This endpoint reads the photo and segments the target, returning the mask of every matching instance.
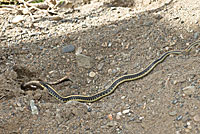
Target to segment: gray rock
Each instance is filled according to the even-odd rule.
[[[195,86],[188,86],[184,88],[183,89],[184,94],[189,95],[195,94],[194,93],[196,90]]]
[[[183,117],[184,116],[180,115],[175,119],[178,121],[180,121]]]
[[[82,54],[77,54],[76,58],[78,66],[87,68],[91,68],[92,66],[92,58],[91,58],[88,56],[86,56]]]
[[[199,32],[195,32],[197,33],[194,33],[194,39],[198,39],[199,35]]]
[[[172,101],[172,104],[175,104],[179,101],[176,99]]]
[[[75,50],[75,46],[73,45],[66,45],[68,46],[64,46],[62,49],[62,52],[65,53],[73,52]]]
[[[99,63],[97,66],[97,68],[99,71],[102,70],[102,69],[104,65],[104,63]]]
[[[30,105],[32,113],[33,114],[37,114],[38,116],[39,111],[38,113],[38,109],[35,105],[34,100],[30,100]]]

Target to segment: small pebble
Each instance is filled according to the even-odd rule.
[[[118,112],[116,116],[117,121],[118,120],[122,118],[121,117],[122,113],[120,112]]]
[[[171,111],[173,112],[169,112],[170,117],[171,116],[174,116],[178,113],[175,111]]]
[[[19,102],[18,102],[15,104],[19,107],[21,107],[21,103]]]
[[[190,131],[190,129],[186,128],[185,131],[187,133],[191,132]]]
[[[176,104],[178,101],[179,100],[174,100],[173,99],[172,104]]]
[[[112,127],[117,125],[117,122],[113,121],[111,121],[107,123],[108,128],[109,127]]]
[[[182,102],[180,105],[180,107],[181,109],[184,105]]]
[[[198,114],[193,117],[194,121],[199,122],[200,122],[200,114]]]
[[[195,86],[188,86],[182,89],[184,94],[186,95],[190,95],[194,94],[194,93],[196,90]]]
[[[128,110],[123,110],[122,113],[124,114],[128,114],[130,111],[130,109],[126,109]]]
[[[87,28],[88,27],[85,23],[84,25],[83,23],[82,28]]]
[[[87,83],[89,84],[92,80],[88,78],[87,79]]]
[[[155,14],[153,17],[158,20],[162,19],[164,17],[159,14]]]
[[[101,63],[97,65],[97,68],[99,71],[102,70],[102,69],[104,65],[104,63]]]
[[[96,73],[94,72],[90,72],[89,74],[89,78],[90,76],[91,78],[95,77]]]
[[[76,58],[78,66],[87,68],[91,68],[92,66],[92,59],[88,56],[81,54],[77,54]]]
[[[108,118],[109,120],[113,120],[111,113],[110,115],[109,113]]]
[[[24,19],[25,18],[21,15],[17,15],[14,19],[13,17],[12,23],[15,24],[16,24],[23,21]]]
[[[75,50],[75,46],[73,45],[66,45],[68,46],[64,46],[62,49],[62,52],[65,53],[73,52]]]
[[[30,105],[32,113],[33,114],[37,114],[37,116],[39,112],[38,111],[37,107],[35,105],[34,100],[30,100]]]
[[[169,47],[165,47],[165,48],[168,52],[169,48]]]
[[[190,120],[190,117],[187,115],[182,118],[182,122],[185,123]]]
[[[88,107],[87,111],[90,112],[92,111],[92,108],[90,107]]]
[[[195,32],[197,33],[194,33],[194,39],[198,39],[199,35],[199,32]]]
[[[75,54],[77,55],[82,53],[83,50],[82,47],[78,47]]]
[[[192,128],[193,127],[189,125],[187,128],[191,130]]]
[[[145,118],[143,117],[139,117],[139,120],[143,120]]]
[[[112,73],[112,69],[108,69],[108,73],[111,74]]]
[[[178,121],[180,121],[183,117],[184,116],[180,115],[175,119]]]
[[[125,99],[126,96],[122,96],[121,99]]]
[[[41,93],[37,92],[34,96],[35,101],[36,100],[40,100],[41,96],[42,97]]]
[[[64,18],[58,15],[55,15],[53,16],[48,17],[52,20],[58,21],[63,19]]]
[[[111,47],[112,46],[112,42],[109,42],[108,45],[108,47]]]
[[[117,71],[117,69],[113,69],[112,72],[114,75]]]

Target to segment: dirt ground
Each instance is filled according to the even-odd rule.
[[[124,83],[119,86],[113,94],[91,104],[86,104],[74,102],[63,103],[50,96],[47,91],[36,87],[30,89],[22,90],[21,85],[28,81],[41,79],[47,81],[54,81],[68,75],[73,82],[64,82],[58,85],[53,86],[58,92],[64,96],[75,94],[91,95],[108,87],[114,79],[124,74],[128,74],[135,73],[142,70],[155,59],[168,50],[183,50],[191,43],[199,39],[200,29],[200,2],[197,0],[136,0],[131,3],[127,0],[126,2],[113,0],[109,2],[105,0],[96,0],[83,4],[78,4],[75,11],[69,13],[66,19],[58,21],[54,21],[47,19],[41,19],[29,27],[29,22],[30,16],[26,14],[26,20],[14,25],[11,20],[16,16],[16,12],[12,11],[6,11],[1,8],[0,15],[0,83],[0,133],[7,134],[11,133],[36,134],[40,133],[45,134],[62,134],[66,133],[81,134],[96,134],[100,133],[115,134],[200,134],[200,46],[194,47],[189,55],[177,55],[169,56],[164,62],[160,64],[148,75],[141,79]],[[74,51],[70,52],[65,51],[68,45],[76,47]]]

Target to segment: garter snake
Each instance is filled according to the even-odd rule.
[[[164,61],[166,57],[167,57],[171,54],[181,54],[188,53],[192,48],[193,47],[200,44],[200,40],[194,42],[184,50],[181,50],[169,51],[163,54],[157,59],[155,60],[144,69],[141,71],[137,73],[133,74],[121,75],[123,76],[119,77],[115,80],[113,82],[108,88],[99,92],[95,94],[90,96],[78,95],[71,95],[64,97],[60,95],[57,91],[46,82],[42,81],[39,81],[39,85],[43,88],[48,90],[49,94],[53,96],[57,99],[64,102],[73,101],[83,102],[90,103],[100,100],[100,99],[113,93],[120,84],[124,82],[136,80],[141,78],[147,75],[160,63]]]

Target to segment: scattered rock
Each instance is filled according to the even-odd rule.
[[[58,21],[63,19],[64,18],[58,15],[54,15],[56,16],[50,16],[49,18],[53,20]]]
[[[36,100],[40,100],[41,96],[42,96],[40,92],[37,92],[34,96],[35,101]]]
[[[107,125],[108,127],[112,127],[117,125],[117,122],[115,121],[111,121],[107,123]]]
[[[87,68],[91,68],[92,66],[92,59],[88,56],[86,56],[82,54],[77,54],[76,58],[78,66]]]
[[[87,83],[89,84],[92,80],[88,78],[87,79]]]
[[[87,111],[90,112],[92,111],[92,108],[90,107],[88,107]]]
[[[146,21],[142,24],[145,26],[150,26],[154,23],[151,21]]]
[[[116,116],[117,121],[118,120],[122,118],[121,117],[122,113],[120,112],[118,112]]]
[[[185,127],[185,132],[188,133],[190,132],[190,129],[186,128]]]
[[[111,74],[112,73],[112,69],[108,69],[108,73]]]
[[[171,116],[174,116],[178,113],[175,111],[171,111],[173,112],[169,112],[170,117]]]
[[[38,109],[35,105],[34,100],[30,100],[30,105],[32,113],[33,114],[37,114],[38,116],[39,111],[38,113]]]
[[[182,122],[185,123],[190,120],[191,120],[189,116],[187,115],[182,118]]]
[[[112,42],[109,42],[108,45],[108,47],[111,47],[112,46]]]
[[[89,78],[90,76],[91,78],[95,77],[96,73],[94,72],[90,72],[89,74]]]
[[[162,19],[163,17],[163,16],[159,14],[155,14],[153,17],[158,20]]]
[[[102,70],[102,69],[104,65],[103,61],[101,64],[100,62],[97,66],[97,68],[99,71]]]
[[[192,128],[191,124],[190,126],[189,124],[187,128],[191,130]]]
[[[141,121],[145,118],[142,116],[138,118],[140,119],[139,120]]]
[[[200,122],[200,114],[198,114],[193,117],[194,121],[199,122]]]
[[[15,24],[16,24],[23,21],[24,19],[25,18],[21,15],[17,15],[17,16],[13,18],[12,23]]]
[[[21,103],[19,102],[18,102],[15,104],[19,107],[21,107]]]
[[[175,119],[178,121],[180,121],[183,117],[184,116],[180,115]]]
[[[179,101],[176,99],[172,101],[172,104],[175,104]]]
[[[126,96],[122,96],[121,99],[125,99]]]
[[[195,86],[189,86],[187,87],[186,87],[182,89],[184,94],[189,95],[195,94],[194,93],[196,89]]]
[[[78,47],[76,51],[76,55],[81,54],[83,50],[82,47]]]
[[[82,28],[87,28],[88,27],[85,23],[84,25],[83,23]]]
[[[113,69],[112,72],[113,74],[117,73],[118,70],[117,69]]]
[[[109,120],[113,120],[112,115],[113,114],[109,114],[108,117]]]
[[[73,52],[75,50],[75,46],[73,45],[66,45],[68,46],[64,46],[62,49],[62,52],[65,53]]]
[[[197,33],[194,33],[194,39],[198,39],[199,35],[199,32],[195,32]]]
[[[130,109],[126,109],[128,110],[123,110],[122,113],[124,114],[128,114],[130,111]]]

